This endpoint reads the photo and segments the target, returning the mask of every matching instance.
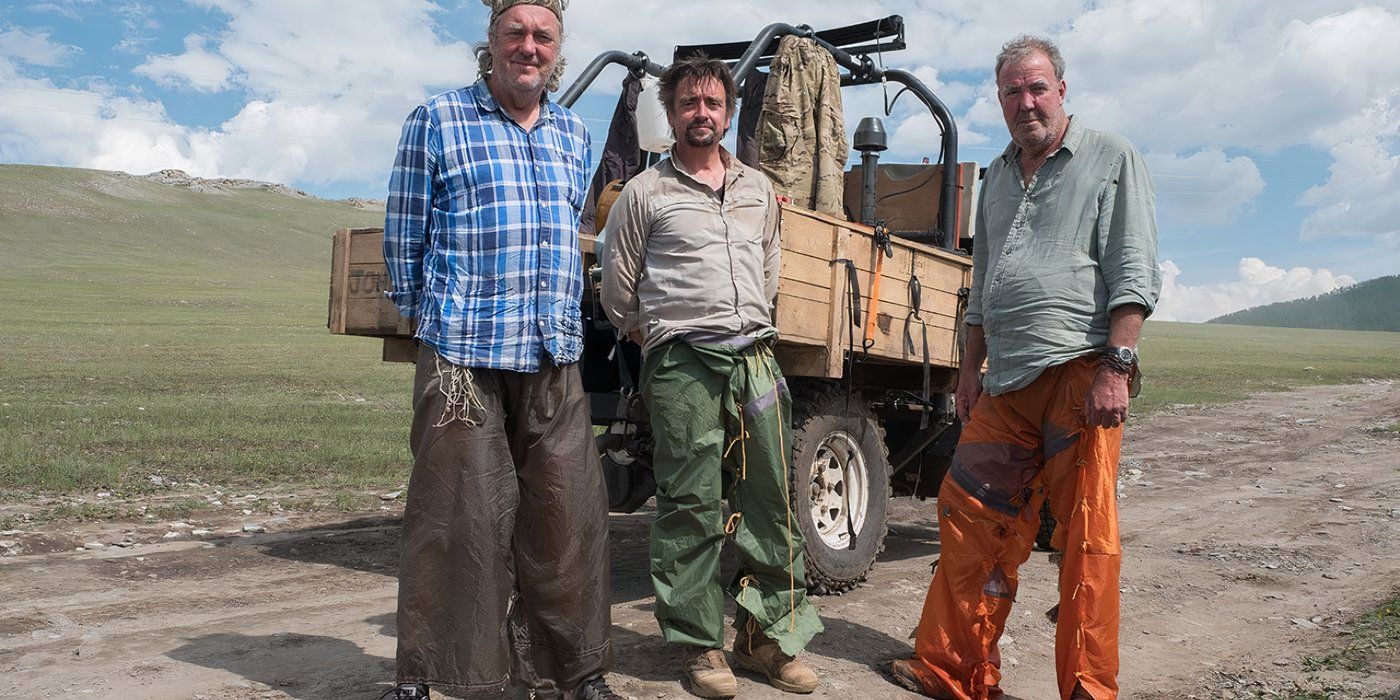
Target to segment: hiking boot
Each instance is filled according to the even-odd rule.
[[[429,694],[428,687],[424,684],[402,683],[381,695],[380,700],[424,700],[429,698]]]
[[[604,677],[600,675],[586,680],[576,688],[570,696],[574,700],[623,700],[623,696],[616,693],[609,687]]]
[[[729,667],[723,651],[719,649],[711,649],[688,647],[683,658],[683,663],[690,685],[690,693],[705,698],[729,698],[737,695],[737,681]]]
[[[773,686],[781,690],[794,693],[812,693],[819,684],[818,676],[802,662],[782,651],[778,644],[756,629],[756,624],[751,621],[736,636],[733,654],[735,666],[763,674]]]
[[[897,684],[909,691],[934,698],[929,691],[924,688],[919,675],[914,669],[915,659],[900,658],[889,661],[886,667],[890,675]]]

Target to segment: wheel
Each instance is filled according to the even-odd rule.
[[[843,387],[824,382],[799,385],[794,392],[794,429],[792,491],[793,511],[805,540],[806,570],[809,592],[816,594],[840,594],[853,588],[866,577],[884,546],[890,485],[888,454],[881,425],[860,394],[853,394],[848,401]]]
[[[637,424],[624,421],[614,421],[605,432],[595,437],[595,445],[598,450],[608,496],[609,511],[615,513],[633,513],[655,494],[656,486],[651,464],[651,457],[640,438]]]

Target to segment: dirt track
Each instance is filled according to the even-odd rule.
[[[1336,698],[1400,697],[1400,652],[1393,648],[1374,659],[1370,673],[1304,672],[1304,657],[1325,655],[1346,645],[1338,631],[1400,587],[1400,436],[1373,429],[1400,419],[1400,384],[1376,383],[1265,395],[1225,407],[1173,409],[1130,424],[1120,482],[1124,559],[1121,681],[1125,698],[1240,698],[1327,687]],[[18,553],[0,558],[0,697],[191,698],[375,698],[392,678],[398,510],[339,518],[291,513],[273,521],[226,508],[192,516],[178,538],[165,539],[166,523],[104,523],[3,534]],[[888,546],[868,583],[848,595],[817,600],[828,631],[812,644],[810,662],[825,678],[816,698],[912,698],[887,682],[873,665],[905,652],[938,548],[930,504],[901,499],[895,503]],[[676,681],[676,656],[662,647],[651,613],[645,558],[648,514],[612,518],[614,640],[619,646],[614,688],[637,699],[690,697]],[[1037,552],[1023,568],[1021,591],[1003,647],[1006,692],[1024,700],[1053,699],[1052,628],[1042,615],[1056,596],[1048,556]],[[741,676],[741,698],[789,698],[749,676]],[[75,552],[82,544],[120,542],[128,531],[133,545]],[[267,534],[230,533],[249,521],[267,525]]]

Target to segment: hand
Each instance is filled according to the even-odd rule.
[[[1104,366],[1099,366],[1084,401],[1083,416],[1087,425],[1108,428],[1114,428],[1124,424],[1128,415],[1129,398],[1128,393],[1128,376]]]
[[[640,330],[634,330],[627,333],[627,338],[639,346],[643,346],[643,338]]]
[[[775,196],[780,204],[792,204],[793,200],[791,196],[779,194]]]
[[[980,372],[960,372],[955,397],[955,408],[959,419],[965,426],[969,421],[973,408],[980,398],[982,391]]]

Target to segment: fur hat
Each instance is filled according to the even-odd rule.
[[[561,28],[563,24],[562,13],[567,7],[569,0],[482,0],[482,3],[491,9],[490,25],[494,27],[495,22],[505,11],[517,5],[527,4],[541,6],[553,12],[559,20]],[[492,71],[492,59],[487,45],[483,43],[476,46],[474,50],[478,63],[478,75],[484,77]],[[561,54],[556,60],[553,70],[547,80],[546,91],[553,92],[559,90],[566,65],[565,58]]]
[[[524,4],[543,6],[554,13],[562,25],[563,19],[562,15],[568,4],[569,0],[482,0],[482,3],[491,9],[491,22],[495,22],[504,12],[514,6]]]

